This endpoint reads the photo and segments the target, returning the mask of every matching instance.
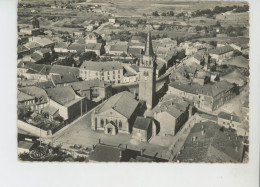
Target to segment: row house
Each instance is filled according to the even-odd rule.
[[[97,99],[95,98],[103,99],[107,99],[112,96],[112,86],[111,84],[107,82],[102,80],[94,79],[95,80],[82,81],[78,82],[74,82],[69,84],[77,94],[90,100]]]
[[[214,49],[209,51],[209,53],[210,57],[215,59],[217,64],[222,64],[222,62],[228,59],[232,59],[231,58],[233,55],[233,49],[232,47],[228,45],[229,46],[218,47]]]
[[[88,61],[84,61],[80,67],[79,76],[84,80],[89,80],[96,79],[103,80],[108,82],[117,84],[118,83],[122,83],[123,77],[123,66],[118,62],[100,62]]]
[[[101,43],[88,43],[90,44],[86,44],[85,52],[89,52],[90,51],[94,52],[99,56],[105,53],[105,49],[103,44]]]

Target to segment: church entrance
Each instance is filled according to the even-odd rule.
[[[105,134],[116,135],[116,127],[114,123],[115,122],[110,121],[112,122],[109,122],[109,123],[105,125],[104,132]]]

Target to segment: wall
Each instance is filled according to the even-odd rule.
[[[172,116],[170,115],[166,112],[160,112],[159,114],[158,112],[155,118],[160,124],[160,134],[166,134],[175,135],[175,129],[176,119]]]
[[[38,136],[47,137],[48,133],[46,132],[48,131],[42,130],[39,128],[29,124],[20,120],[17,121],[18,128],[19,128],[26,131]]]
[[[135,128],[133,128],[132,134],[132,138],[136,139],[143,142],[147,142],[148,140],[147,136],[147,132],[144,130],[139,129]]]
[[[69,119],[68,109],[65,107],[54,101],[50,99],[49,102],[51,107],[52,106],[58,109],[59,109],[59,115],[65,120]]]

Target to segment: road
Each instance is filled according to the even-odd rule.
[[[93,32],[95,32],[99,34],[99,33],[103,28],[105,26],[113,24],[109,22],[104,22],[106,23],[101,24],[98,28],[92,31]]]
[[[195,125],[194,124],[199,122],[201,118],[196,114],[195,114],[186,122],[180,130],[173,138],[170,147],[169,145],[169,150],[167,154],[167,155],[171,156],[171,161],[174,157],[174,156],[178,154],[181,150],[183,147],[185,141],[190,132],[191,128]]]

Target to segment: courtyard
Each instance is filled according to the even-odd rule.
[[[125,134],[121,134],[119,133],[113,136],[113,135],[106,134],[102,131],[93,131],[90,126],[91,126],[90,119],[91,112],[85,115],[85,116],[72,126],[57,135],[57,136],[53,137],[53,144],[60,145],[64,148],[68,148],[72,145],[78,145],[83,146],[87,148],[91,148],[94,145],[101,141],[101,143],[117,146],[121,145],[122,146],[127,146],[127,148],[135,150],[139,150],[143,149],[145,154],[151,156],[156,156],[161,158],[170,159],[167,153],[169,149],[168,148],[171,144],[173,137],[166,137],[156,136],[151,139],[149,143],[141,142],[137,140],[131,138],[131,135]]]

